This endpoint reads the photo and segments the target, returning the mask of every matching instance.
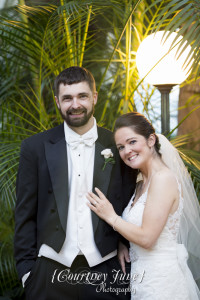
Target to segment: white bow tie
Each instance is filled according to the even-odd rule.
[[[77,145],[84,144],[88,146],[92,147],[95,141],[96,141],[95,137],[91,134],[84,138],[81,136],[77,137],[69,136],[69,138],[68,143],[72,149],[73,150],[79,146]]]

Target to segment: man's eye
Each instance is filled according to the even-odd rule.
[[[83,99],[87,97],[87,95],[81,95],[80,98]]]
[[[71,98],[67,97],[62,99],[64,100],[62,101],[67,101],[65,102],[71,101]]]

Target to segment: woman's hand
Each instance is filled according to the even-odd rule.
[[[112,226],[114,225],[115,221],[118,216],[115,212],[115,211],[112,205],[102,192],[97,188],[95,188],[96,193],[97,191],[98,196],[93,193],[94,192],[89,192],[86,197],[89,201],[89,203],[87,204],[91,210],[95,212],[98,216]]]
[[[130,260],[128,248],[121,242],[119,242],[118,251],[118,259],[122,269],[123,273],[126,274],[125,263],[126,262],[130,263]]]

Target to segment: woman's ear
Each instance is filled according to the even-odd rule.
[[[155,144],[156,142],[156,138],[155,134],[151,134],[148,139],[148,145],[151,149]]]

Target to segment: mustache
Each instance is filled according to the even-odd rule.
[[[67,113],[67,114],[71,114],[76,113],[77,114],[82,113],[86,113],[87,111],[87,109],[85,108],[80,108],[76,109],[72,108],[68,110]]]

